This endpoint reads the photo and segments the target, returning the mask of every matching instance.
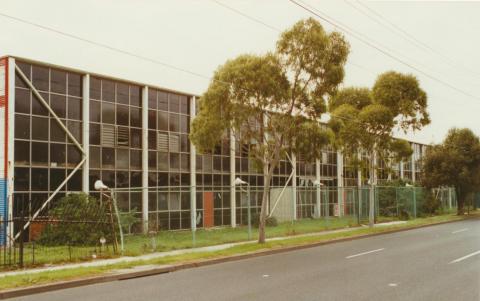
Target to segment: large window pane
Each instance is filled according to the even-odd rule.
[[[158,170],[163,171],[168,171],[169,165],[169,160],[168,153],[159,152],[158,155],[158,161],[157,159],[158,165]]]
[[[90,80],[90,98],[91,98],[99,100],[101,99],[101,80],[97,78],[91,77]]]
[[[110,103],[104,103],[106,102],[102,103],[102,121],[103,123],[107,123],[114,124],[115,122],[115,105]]]
[[[168,130],[168,113],[164,112],[159,112],[157,113],[158,121],[158,125],[157,123],[158,129],[159,130],[169,131]]]
[[[64,144],[50,144],[50,166],[52,167],[56,167],[65,166],[66,160],[66,145]]]
[[[52,191],[56,190],[65,179],[66,177],[65,169],[52,169],[54,168],[50,169],[50,191]]]
[[[156,110],[157,108],[157,94],[156,90],[150,89],[149,88],[148,97],[148,108]]]
[[[131,129],[130,132],[131,143],[131,147],[136,148],[141,148],[141,144],[142,136],[141,129]]]
[[[141,104],[141,88],[137,86],[130,86],[130,104],[134,106],[140,106]]]
[[[111,81],[106,80],[102,80],[102,100],[112,102],[116,101],[115,100],[115,83]]]
[[[129,86],[126,84],[122,83],[118,83],[117,86],[117,102],[120,103],[125,104],[129,104]]]
[[[30,139],[30,117],[22,115],[17,114],[15,117],[15,127],[14,131],[15,135],[15,138]]]
[[[33,84],[37,90],[48,91],[49,89],[49,69],[44,67],[34,65],[32,69],[32,78]]]
[[[102,166],[105,168],[114,168],[115,166],[115,152],[113,148],[103,148],[102,151]]]
[[[129,169],[129,150],[127,149],[117,149],[117,153],[116,166],[118,169]]]
[[[48,152],[48,143],[32,142],[32,165],[48,166],[48,157],[49,159]]]
[[[82,106],[81,99],[77,98],[69,97],[68,100],[68,117],[69,119],[80,120],[82,119]]]
[[[90,140],[89,138],[90,144],[96,145],[100,145],[100,125],[98,124],[90,124],[90,130],[89,128],[90,136]]]
[[[100,168],[100,148],[98,147],[90,147],[89,160],[90,158],[90,168]]]
[[[129,124],[129,107],[127,106],[121,105],[117,105],[117,124],[119,125],[123,125],[128,126]]]
[[[130,152],[131,156],[131,160],[130,163],[131,169],[141,169],[142,153],[141,151],[137,150],[131,150]]]
[[[66,97],[62,95],[51,94],[50,97],[50,105],[52,109],[59,118],[65,118],[66,116]]]
[[[148,113],[148,128],[151,129],[156,129],[157,115],[156,111],[154,110],[149,110]]]
[[[15,164],[18,165],[29,165],[30,163],[30,142],[24,141],[15,141],[14,148],[14,152]]]
[[[140,108],[130,107],[130,125],[134,127],[141,127],[142,125],[141,114],[141,110]]]
[[[188,133],[189,127],[189,121],[188,116],[180,115],[180,132],[187,133]]]
[[[70,73],[68,73],[68,94],[72,96],[78,96],[78,97],[82,96],[82,76],[78,74]]]
[[[65,94],[66,94],[66,87],[67,81],[66,72],[59,70],[52,69],[51,72],[51,91],[56,93]]]
[[[170,131],[179,132],[180,129],[179,124],[179,115],[177,114],[169,114],[169,129]]]
[[[47,141],[48,139],[49,129],[48,124],[49,126],[49,120],[48,118],[36,117],[32,117],[32,139],[35,140],[42,140]]]
[[[52,118],[51,117],[50,130],[50,140],[60,142],[65,142],[66,136],[65,132],[60,126],[57,121]]]
[[[187,97],[185,96],[180,96],[180,112],[184,114],[189,114],[188,109],[189,107],[188,102],[189,102]]]
[[[30,114],[30,104],[31,103],[30,96],[30,91],[28,90],[16,88],[15,91],[15,112]]]
[[[159,110],[168,111],[168,94],[165,92],[158,92],[158,108]]]
[[[180,110],[179,105],[180,101],[179,99],[179,95],[173,94],[169,94],[169,111],[172,112],[178,113]]]
[[[29,168],[20,168],[16,167],[15,169],[14,167],[14,190],[17,191],[28,191],[30,187],[30,181],[29,176],[30,178]]]
[[[67,148],[67,160],[69,164],[69,166],[74,167],[81,161],[81,153],[79,149],[74,145],[68,145]]]
[[[32,94],[32,114],[37,115],[48,116],[49,114],[49,112],[45,106],[36,95]],[[44,92],[40,92],[40,94],[44,100],[48,103],[49,103],[49,94]]]
[[[95,122],[100,122],[101,120],[101,109],[100,102],[95,101],[91,100],[90,103],[90,121]]]
[[[34,191],[48,191],[49,187],[48,182],[48,169],[42,168],[32,168],[31,173],[32,180],[31,185],[31,190]]]

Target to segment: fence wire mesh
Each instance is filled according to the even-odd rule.
[[[122,254],[131,256],[154,252],[213,245],[257,239],[258,231],[258,221],[265,187],[236,186],[188,187],[167,187],[131,188],[114,189],[110,194],[104,193],[99,200],[88,197],[83,198],[76,195],[54,201],[35,221],[30,219],[31,213],[41,205],[28,200],[18,203],[15,209],[16,214],[12,220],[4,220],[2,224],[6,239],[0,246],[0,264],[4,269],[67,262],[71,262],[118,256]],[[419,187],[326,187],[302,186],[294,188],[273,186],[267,192],[267,238],[315,232],[331,229],[355,226],[368,222],[371,192],[373,188],[375,218],[377,222],[414,218],[435,213],[449,213],[456,209],[456,197],[454,189],[444,188],[429,190]],[[142,220],[142,202],[132,203],[128,195],[148,193],[148,224]],[[125,234],[124,241],[120,241],[120,232]],[[119,214],[115,214],[115,204]]]

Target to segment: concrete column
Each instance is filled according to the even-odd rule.
[[[412,178],[412,183],[415,183],[416,179],[416,173],[415,160],[416,158],[415,153],[415,149],[414,147],[414,151],[411,158],[411,162]]]
[[[82,104],[82,136],[84,152],[83,157],[86,159],[83,165],[82,174],[82,192],[89,194],[89,140],[90,134],[89,119],[90,111],[89,113],[90,103],[90,99],[89,95],[90,89],[90,74],[85,74],[82,79],[82,89],[83,93]]]
[[[236,176],[235,155],[236,157],[235,150],[235,138],[232,130],[231,129],[229,133],[230,137],[230,191],[230,199],[231,205],[230,203],[231,213],[231,227],[236,227],[237,222],[236,221],[236,191],[234,183]]]
[[[404,165],[403,161],[400,161],[399,165],[400,169],[400,179],[402,179],[403,181],[404,177]]]
[[[148,86],[144,86],[142,89],[142,153],[142,211],[143,231],[145,234],[148,233],[149,229],[148,215],[149,211],[148,185]]]
[[[337,204],[339,213],[339,217],[342,217],[344,214],[344,193],[343,189],[344,185],[344,179],[343,175],[344,169],[343,155],[341,152],[337,151]]]
[[[189,140],[190,146],[190,202],[191,224],[191,230],[196,232],[196,173],[196,149],[194,144]],[[196,115],[196,100],[195,96],[190,98],[190,124]]]
[[[8,119],[7,141],[8,145],[7,164],[7,197],[8,219],[13,221],[13,203],[14,181],[14,144],[15,104],[15,59],[8,57],[8,80],[6,89],[8,106],[8,111],[6,112],[6,116]],[[13,223],[8,223],[7,233],[9,234],[9,237],[14,237]]]
[[[291,154],[292,174],[293,174],[292,179],[292,196],[293,216],[293,220],[297,220],[297,168],[296,170],[297,165],[296,156],[295,154]]]
[[[316,181],[318,185],[316,185],[316,202],[317,212],[316,217],[319,218],[321,217],[321,182],[320,167],[321,167],[319,159],[316,159],[315,163]]]

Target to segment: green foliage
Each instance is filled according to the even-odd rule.
[[[428,150],[423,162],[423,184],[427,187],[451,186],[455,187],[456,192],[458,199],[458,213],[462,215],[465,202],[468,196],[479,189],[480,181],[480,140],[470,129],[460,129],[452,128],[449,132],[443,143],[432,147]]]
[[[332,117],[329,122],[329,126],[335,133],[335,146],[346,153],[355,154],[360,150],[365,151],[373,162],[373,156],[388,161],[398,161],[411,155],[412,151],[408,142],[400,139],[393,139],[392,135],[395,130],[418,130],[429,122],[426,93],[419,87],[418,80],[413,76],[390,71],[380,75],[377,79],[371,91],[367,88],[346,88],[341,90],[330,100],[329,107]],[[371,176],[376,166],[372,164],[369,168]],[[377,181],[373,179],[373,184]]]
[[[109,219],[109,215],[107,207],[94,198],[82,193],[83,194],[70,194],[59,201],[47,214],[53,219],[53,222],[49,223],[42,232],[38,242],[45,245],[94,245],[99,244],[100,237],[105,237],[107,241],[111,243],[113,238],[112,229]]]
[[[273,171],[288,151],[301,152],[302,157],[307,160],[319,157],[320,150],[331,141],[332,133],[321,126],[319,122],[322,114],[326,112],[325,98],[333,96],[344,77],[344,68],[349,50],[349,45],[338,32],[326,33],[320,23],[311,18],[297,23],[290,29],[284,32],[277,43],[276,51],[263,55],[243,55],[228,61],[217,69],[207,91],[202,95],[199,113],[192,123],[190,138],[200,152],[210,152],[229,131],[234,134],[241,147],[248,147],[250,157],[258,167],[263,169],[266,186],[269,186]],[[261,219],[265,222],[266,210],[267,187],[262,198]],[[264,232],[261,228],[259,241],[264,241]]]

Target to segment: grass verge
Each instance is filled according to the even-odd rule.
[[[0,279],[0,290],[18,288],[70,280],[79,279],[96,276],[103,276],[121,269],[126,269],[138,266],[147,265],[156,265],[179,264],[195,262],[263,251],[305,245],[322,242],[332,241],[344,238],[356,237],[402,229],[414,228],[420,226],[464,219],[464,217],[453,215],[444,215],[417,219],[409,221],[403,224],[392,225],[370,229],[369,228],[353,229],[350,231],[308,236],[287,238],[283,240],[270,241],[262,245],[255,243],[250,243],[236,246],[220,251],[196,253],[191,253],[148,260],[142,260],[96,267],[86,267],[64,270],[43,272],[35,274],[30,274],[7,276]]]

